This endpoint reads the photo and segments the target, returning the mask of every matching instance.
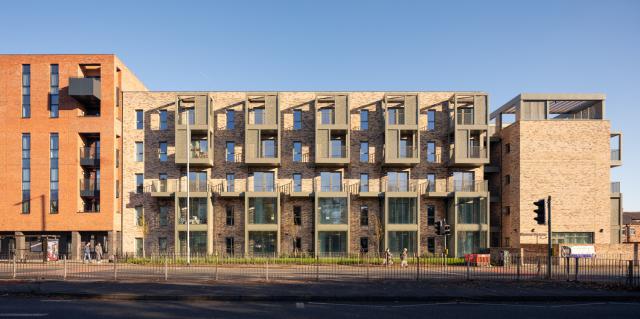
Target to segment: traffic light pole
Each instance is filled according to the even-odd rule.
[[[547,214],[548,232],[548,241],[547,262],[547,279],[551,279],[552,251],[552,239],[551,208],[551,196],[548,196],[547,204],[548,204]]]

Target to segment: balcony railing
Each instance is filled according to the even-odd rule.
[[[79,181],[79,186],[81,195],[84,196],[98,196],[100,191],[100,186],[98,181],[94,179],[86,178],[81,178]]]
[[[276,186],[274,185],[255,185],[254,183],[253,190],[255,192],[275,192],[276,188]]]
[[[201,215],[196,212],[190,212],[191,217],[189,221],[190,226],[191,225],[203,225],[207,224],[207,219],[206,215]],[[186,223],[186,208],[180,215],[179,220],[180,221],[178,221],[180,225],[185,225]]]
[[[207,192],[208,190],[208,183],[205,181],[195,180],[191,180],[187,182],[181,182],[180,185],[180,192],[186,192],[187,190],[187,184],[190,192]]]
[[[611,182],[610,187],[611,193],[620,193],[620,182]]]
[[[152,192],[156,193],[163,192],[175,192],[176,188],[175,185],[175,180],[156,180],[151,182],[147,189],[147,192]]]
[[[463,111],[459,109],[456,115],[457,119],[457,124],[460,125],[470,125],[474,124],[473,111],[472,109]]]
[[[619,161],[621,160],[620,149],[611,149],[611,160],[614,161]]]
[[[398,158],[413,158],[417,156],[417,150],[415,147],[411,146],[409,147],[402,148],[401,146],[398,150],[399,151],[398,155]]]
[[[347,158],[346,145],[342,145],[338,148],[331,147],[329,154],[329,158]]]
[[[198,159],[205,159],[209,157],[209,155],[208,150],[194,149],[192,149],[191,152],[191,158]]]
[[[81,147],[80,150],[80,157],[81,165],[95,165],[99,164],[100,151],[99,148],[91,147]]]
[[[453,191],[456,192],[485,192],[487,189],[487,181],[453,181]]]

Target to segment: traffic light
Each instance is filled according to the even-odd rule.
[[[443,226],[443,222],[442,221],[437,221],[435,224],[435,228],[437,236],[438,235],[442,235]]]
[[[443,235],[447,236],[450,235],[451,229],[450,225],[449,224],[445,224],[443,228]]]
[[[546,221],[545,218],[546,218],[545,213],[545,201],[546,200],[542,199],[535,202],[534,203],[535,207],[537,208],[533,211],[536,213],[536,217],[534,217],[534,221],[535,219],[539,225],[544,225]]]

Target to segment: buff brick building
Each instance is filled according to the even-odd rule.
[[[0,108],[2,115],[0,154],[4,173],[0,178],[8,193],[0,200],[2,252],[38,253],[49,241],[58,240],[60,253],[77,257],[82,244],[102,242],[110,254],[186,253],[187,239],[192,253],[234,255],[277,254],[307,254],[330,255],[379,252],[387,248],[396,253],[406,247],[411,253],[460,255],[488,251],[490,247],[525,248],[542,244],[542,227],[533,222],[533,201],[548,195],[554,196],[554,237],[557,243],[616,244],[620,242],[621,195],[618,184],[611,184],[609,169],[621,164],[619,133],[612,133],[604,112],[604,95],[521,95],[491,114],[488,94],[481,92],[151,92],[113,55],[0,55]],[[441,220],[450,226],[450,236],[437,235],[435,225]]]

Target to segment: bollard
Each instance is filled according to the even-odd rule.
[[[466,262],[466,279],[469,280],[470,280],[470,263],[468,259]]]
[[[117,281],[117,256],[114,256],[114,262],[113,273],[114,281]]]
[[[579,264],[579,259],[577,256],[575,259],[575,268],[574,281],[577,282],[578,280]]]
[[[16,279],[17,272],[17,268],[16,257],[14,254],[13,258],[13,262],[12,266],[13,264],[12,271],[12,278],[15,279]]]
[[[167,256],[165,256],[164,265],[164,280],[167,281],[168,279],[168,260]]]
[[[65,254],[63,257],[63,280],[66,280],[67,278],[67,258]]]

